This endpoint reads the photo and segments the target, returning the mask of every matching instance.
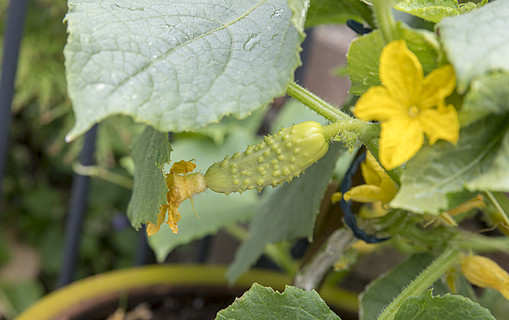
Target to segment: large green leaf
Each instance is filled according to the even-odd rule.
[[[316,291],[307,291],[291,286],[287,286],[283,294],[255,283],[244,295],[227,308],[219,312],[215,319],[218,320],[232,320],[245,319],[256,320],[279,319],[308,319],[325,320],[340,319],[337,315],[332,312]]]
[[[232,282],[253,265],[262,253],[266,244],[286,240],[312,236],[315,220],[323,195],[331,177],[337,159],[341,149],[337,143],[331,145],[327,154],[307,170],[304,174],[288,183],[284,184],[269,195],[264,204],[254,217],[250,227],[250,234],[248,239],[242,243],[236,254],[235,259],[228,269],[227,276],[228,280]]]
[[[462,296],[447,294],[443,296],[433,296],[431,289],[419,296],[407,299],[402,305],[395,316],[394,320],[409,320],[413,319],[426,320],[455,320],[459,319],[464,320],[496,320],[491,314],[489,310],[470,300]]]
[[[478,77],[473,80],[470,89],[466,95],[463,104],[459,113],[460,121],[463,126],[483,118],[491,114],[501,114],[509,112],[509,74],[505,73]]]
[[[134,161],[135,169],[133,190],[129,204],[127,214],[133,227],[137,229],[144,223],[149,221],[155,223],[157,219],[157,214],[159,211],[159,205],[166,202],[166,193],[168,190],[164,180],[163,168],[164,164],[170,160],[171,147],[168,141],[168,135],[158,131],[148,125],[137,140],[133,148],[132,156]]]
[[[398,10],[408,13],[421,18],[427,20],[437,23],[446,17],[456,16],[473,10],[487,3],[487,0],[477,4],[473,2],[460,3],[456,0],[401,0],[396,3],[394,7]]]
[[[353,19],[367,22],[369,25],[374,26],[372,10],[366,3],[358,0],[312,0],[308,12],[306,22],[306,27],[310,27],[321,24],[344,24],[349,19]]]
[[[426,254],[415,255],[403,262],[386,274],[372,282],[360,296],[360,309],[359,320],[374,320],[393,299],[400,294],[404,287],[410,283],[428,265],[433,261],[433,256]]]
[[[293,13],[293,14],[291,19],[294,25],[301,34],[304,35],[304,25],[306,18],[308,9],[310,4],[310,0],[287,0],[289,6]]]
[[[222,2],[194,0],[185,2],[177,1],[145,0],[136,2],[125,0],[69,0],[69,11],[66,17],[69,35],[65,51],[68,88],[76,116],[76,124],[67,138],[73,139],[95,123],[113,114],[126,114],[138,121],[148,123],[162,131],[181,131],[194,130],[221,119],[224,115],[231,114],[241,117],[249,115],[252,111],[269,103],[275,97],[284,94],[287,82],[292,79],[294,70],[300,63],[298,54],[303,36],[297,31],[303,26],[295,26],[291,20],[292,12],[285,0],[231,0]],[[303,23],[303,19],[293,19],[298,22]]]
[[[466,187],[471,190],[494,191],[502,191],[509,192],[509,186],[509,131],[505,129],[505,133],[490,165],[483,168],[481,174],[466,183]],[[509,121],[506,116],[506,121]]]
[[[440,141],[433,146],[425,146],[409,161],[401,179],[401,187],[395,198],[391,201],[390,205],[395,208],[400,208],[419,213],[437,214],[450,208],[447,194],[462,192],[466,186],[473,190],[497,190],[499,185],[491,186],[484,183],[493,180],[497,174],[502,183],[507,182],[508,171],[502,172],[497,163],[504,163],[507,152],[507,143],[502,144],[502,138],[508,127],[508,117],[488,117],[483,120],[471,125],[460,132],[460,138],[456,146],[444,141]]]
[[[347,55],[348,63],[348,68],[352,85],[350,90],[350,94],[361,95],[371,87],[380,85],[379,72],[379,61],[380,55],[385,44],[381,32],[376,30],[353,41],[350,47]],[[397,30],[400,38],[405,40],[409,48],[418,58],[422,65],[425,74],[438,67],[440,63],[439,45],[434,34],[424,30],[417,31],[408,28],[399,22]]]
[[[448,57],[455,69],[458,83],[458,88],[461,93],[466,91],[470,82],[474,77],[488,73],[490,71],[498,70],[509,71],[509,43],[507,40],[509,37],[509,6],[506,0],[498,0],[485,5],[477,10],[456,17],[444,18],[438,25],[440,37]]]

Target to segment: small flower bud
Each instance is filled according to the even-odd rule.
[[[461,261],[461,269],[463,274],[469,282],[483,288],[487,287],[495,289],[502,293],[505,298],[509,300],[509,274],[497,264],[497,263],[490,259],[482,256],[474,256],[470,255],[462,258]]]

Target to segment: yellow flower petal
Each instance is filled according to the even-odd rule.
[[[340,201],[341,201],[341,200],[343,196],[344,195],[340,192],[336,192],[332,194],[331,199],[331,203],[336,203]]]
[[[366,184],[354,187],[344,194],[344,198],[346,201],[351,200],[359,202],[368,202],[381,201],[385,203],[389,202],[395,195],[397,191],[395,184],[370,152],[368,151],[366,156],[366,160],[361,164],[362,175]]]
[[[382,196],[383,198],[383,192],[379,186],[371,185],[361,185],[352,188],[344,194],[344,198],[346,201],[351,200],[358,202],[371,202],[377,200]]]
[[[424,78],[421,64],[416,56],[408,49],[404,40],[390,42],[383,50],[380,59],[380,76],[383,86],[370,88],[358,101],[354,110],[355,116],[365,121],[376,120],[381,121],[380,155],[380,162],[386,170],[390,170],[404,163],[414,156],[422,146],[425,133],[428,137],[431,145],[440,138],[454,143],[459,139],[459,124],[457,112],[452,105],[445,106],[445,98],[453,92],[456,80],[452,66],[444,66],[433,71]]]
[[[422,111],[418,117],[424,132],[427,136],[431,145],[433,145],[439,138],[455,144],[459,138],[459,121],[457,111],[451,104],[440,109],[427,109]]]
[[[480,287],[487,287],[495,289],[502,293],[505,298],[509,300],[509,274],[497,264],[497,263],[490,259],[482,256],[466,256],[461,259],[461,268],[462,272],[469,282]]]
[[[421,147],[424,140],[422,127],[418,121],[409,117],[408,119],[397,119],[386,121],[381,124],[380,151],[380,162],[386,170],[391,170],[404,163],[414,156]]]
[[[402,117],[407,116],[408,108],[390,95],[389,91],[383,87],[380,86],[376,87],[372,87],[365,93],[361,96],[357,102],[353,112],[356,117],[365,121],[373,121],[371,120],[384,121],[396,117]]]
[[[416,104],[420,100],[423,75],[422,66],[416,56],[408,49],[404,40],[398,40],[388,44],[383,50],[380,57],[380,66],[379,70],[381,82],[390,93],[393,98],[408,106]]]
[[[437,106],[447,97],[452,94],[456,85],[456,80],[454,70],[451,65],[447,65],[434,70],[425,77],[423,81],[422,87],[422,91],[421,106],[427,108]]]
[[[382,167],[378,163],[372,154],[368,151],[366,154],[366,159],[361,165],[361,169],[364,180],[368,185],[375,185],[380,186],[382,182],[382,177],[386,174]]]

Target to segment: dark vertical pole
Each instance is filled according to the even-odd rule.
[[[298,83],[302,83],[307,65],[307,61],[309,60],[310,52],[312,44],[313,38],[313,29],[305,29],[306,37],[301,46],[302,50],[300,54],[301,62],[302,60],[302,65],[296,69],[294,76],[294,81]]]
[[[61,271],[59,277],[58,286],[61,287],[72,282],[76,267],[76,262],[79,256],[79,250],[82,227],[87,206],[89,184],[90,178],[76,173],[73,178],[70,206],[65,230],[66,232],[64,246],[65,245]],[[97,125],[94,125],[86,134],[83,148],[80,157],[80,163],[85,166],[93,165],[93,156],[95,148]]]
[[[11,0],[9,6],[7,14],[7,21],[4,33],[4,49],[2,61],[2,67],[0,79],[0,196],[1,194],[1,182],[5,168],[10,124],[11,120],[11,107],[14,90],[14,85],[17,67],[20,46],[23,30],[23,26],[26,12],[27,0]]]
[[[146,264],[150,262],[151,254],[151,250],[148,244],[147,239],[146,231],[146,227],[145,225],[137,232],[139,233],[139,237],[138,244],[135,256],[134,263],[135,266],[141,266]]]

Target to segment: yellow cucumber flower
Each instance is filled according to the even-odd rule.
[[[346,201],[351,200],[359,202],[369,202],[380,201],[384,203],[390,202],[397,192],[397,187],[393,181],[379,164],[372,154],[368,150],[365,161],[361,165],[362,174],[366,184],[358,186],[352,188],[344,194],[344,198]]]
[[[474,256],[470,255],[468,256],[464,256],[461,260],[461,269],[463,274],[469,282],[477,286],[485,288],[487,287],[492,288],[500,292],[505,298],[509,300],[509,274],[497,264],[497,263],[490,259],[482,256]]]
[[[147,224],[147,234],[150,236],[158,232],[162,223],[166,220],[166,215],[168,215],[167,222],[173,233],[178,233],[177,222],[180,220],[181,216],[178,210],[181,202],[189,198],[192,202],[192,196],[198,193],[205,191],[206,187],[205,179],[201,173],[188,174],[197,167],[194,163],[188,162],[183,160],[173,164],[169,174],[166,175],[165,179],[168,190],[166,197],[167,199],[167,203],[160,206],[156,224],[149,222]]]
[[[452,66],[447,65],[434,70],[424,78],[422,66],[416,56],[408,49],[404,40],[399,40],[389,43],[381,52],[379,72],[382,86],[371,87],[358,101],[354,109],[355,116],[366,121],[381,121],[380,153],[380,161],[384,168],[391,170],[404,163],[415,155],[422,146],[424,141],[424,134],[428,137],[429,143],[433,144],[439,139],[447,140],[452,143],[456,143],[459,137],[459,122],[457,113],[453,105],[445,105],[445,98],[451,94],[455,87],[456,79]]]

